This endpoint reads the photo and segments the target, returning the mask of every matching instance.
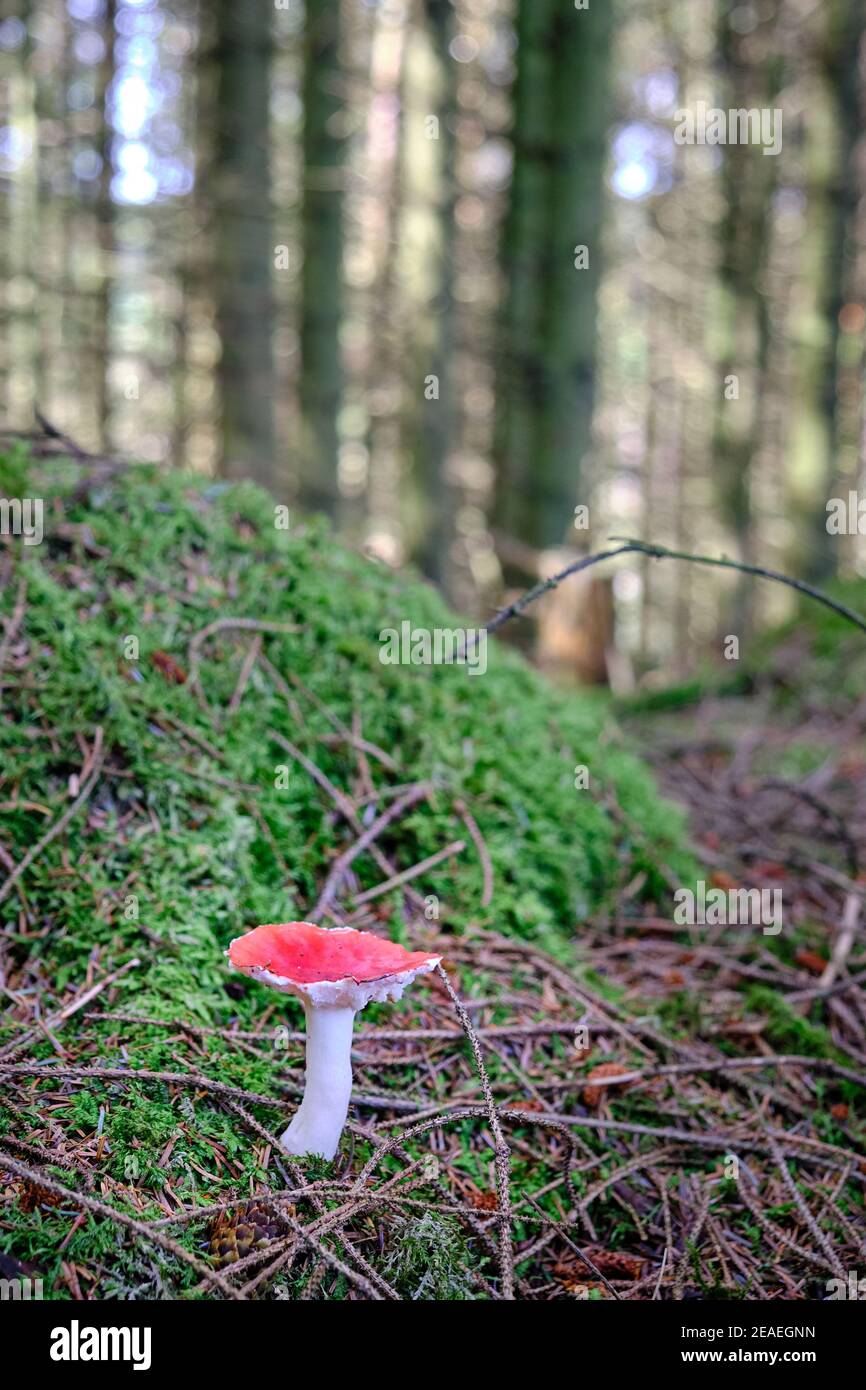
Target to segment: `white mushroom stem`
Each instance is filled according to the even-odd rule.
[[[281,1138],[281,1145],[292,1155],[319,1155],[330,1161],[336,1153],[347,1116],[352,1086],[351,1051],[355,1010],[349,1007],[316,1006],[306,1003],[306,1084],[302,1103]]]

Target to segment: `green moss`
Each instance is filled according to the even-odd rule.
[[[0,798],[23,806],[4,813],[4,846],[17,862],[70,803],[97,725],[103,732],[104,769],[86,804],[24,874],[26,926],[15,891],[0,906],[11,966],[27,961],[30,979],[50,981],[52,997],[86,979],[95,959],[102,971],[140,959],[118,982],[111,1007],[191,1023],[254,1026],[274,999],[265,988],[228,973],[224,952],[230,939],[257,923],[309,914],[335,852],[348,838],[327,796],[273,735],[290,738],[339,789],[351,789],[359,763],[324,710],[349,727],[359,714],[364,737],[394,761],[389,770],[371,753],[372,780],[380,787],[422,780],[436,783],[430,799],[388,829],[387,851],[398,868],[410,867],[459,837],[467,849],[415,882],[421,894],[438,899],[441,924],[458,934],[471,922],[529,938],[570,962],[584,916],[612,905],[620,888],[643,869],[649,895],[663,883],[661,869],[694,878],[679,814],[661,805],[653,780],[621,733],[607,701],[552,689],[508,649],[490,643],[488,671],[381,665],[379,633],[404,621],[428,628],[462,626],[418,576],[393,573],[342,548],[320,522],[277,530],[271,500],[251,486],[214,485],[136,467],[83,500],[74,499],[75,471],[53,463],[52,485],[28,477],[21,452],[5,461],[6,493],[45,497],[46,535],[41,547],[10,549],[18,575],[0,591],[0,607],[9,615],[20,577],[26,579],[25,664],[6,662],[0,727]],[[161,1082],[92,1083],[60,1100],[50,1073],[58,1056],[47,1039],[28,1054],[45,1063],[54,1119],[77,1144],[99,1148],[101,1169],[118,1183],[111,1200],[123,1208],[127,1185],[153,1217],[166,1183],[186,1197],[198,1188],[211,1200],[273,1182],[235,1117]],[[155,1251],[146,1256],[110,1223],[88,1217],[69,1235],[70,1212],[52,1208],[27,1214],[12,1203],[0,1232],[0,1248],[38,1266],[53,1297],[66,1298],[62,1260],[87,1268],[107,1296],[155,1298],[193,1292],[196,1273]],[[387,1254],[394,1279],[408,1297],[469,1297],[468,1270],[480,1260],[453,1222],[407,1221]],[[161,1071],[187,1067],[171,1029],[138,1024],[131,1028],[81,1016],[64,1029],[64,1042],[76,1064]],[[263,1033],[260,1054],[240,1053],[212,1034],[194,1060],[209,1076],[273,1097],[302,1080],[302,1048],[281,1046],[276,1024],[293,1020],[291,1002]],[[289,703],[262,662],[253,668],[237,710],[229,709],[251,633],[219,632],[201,648],[201,692],[167,678],[165,656],[188,671],[191,640],[208,624],[227,615],[292,626],[292,631],[263,633],[263,650],[277,671],[302,683]],[[483,869],[453,803],[460,798],[472,811],[490,855],[496,888],[490,909],[482,909]],[[489,1184],[489,1157],[468,1121],[458,1130],[463,1171],[481,1189]],[[38,1135],[44,1091],[36,1084],[13,1116],[0,1110],[0,1128]],[[386,1073],[380,1089],[408,1092],[416,1076],[414,1062]],[[396,938],[405,931],[397,893],[381,901],[385,929]],[[515,1163],[514,1182],[530,1187],[550,1180],[554,1171]],[[361,889],[379,883],[384,873],[365,855],[354,863]],[[411,996],[383,1012],[369,1008],[370,1025],[418,1006]],[[177,1238],[200,1254],[203,1230],[181,1227]],[[589,768],[590,788],[575,789],[576,765]],[[304,1282],[287,1278],[280,1296],[297,1297]],[[327,1176],[332,1166],[310,1161],[308,1177]],[[460,987],[494,987],[480,972]],[[257,1119],[272,1125],[274,1110],[253,1107]],[[495,1054],[487,1060],[494,1080],[503,1070]],[[336,1280],[327,1297],[346,1293]]]
[[[775,1047],[778,1052],[805,1053],[824,1057],[836,1055],[829,1033],[823,1026],[812,1023],[799,1015],[791,1004],[775,991],[763,985],[756,985],[749,988],[747,995],[747,1007],[766,1016],[767,1022],[764,1035]]]
[[[625,875],[645,868],[652,892],[660,863],[684,867],[682,822],[670,807],[660,817],[656,788],[602,704],[548,688],[515,654],[491,642],[487,674],[472,677],[463,667],[382,666],[378,633],[405,620],[429,628],[460,625],[431,588],[413,576],[396,575],[347,551],[317,522],[279,531],[269,497],[252,486],[210,485],[137,467],[83,503],[72,500],[60,482],[46,496],[46,541],[17,553],[27,584],[26,634],[31,658],[26,679],[7,686],[0,744],[6,791],[56,811],[68,802],[68,779],[79,772],[83,753],[75,737],[102,726],[108,771],[90,813],[74,818],[62,840],[51,845],[26,875],[26,893],[50,932],[27,949],[50,958],[57,983],[79,978],[94,948],[113,958],[146,946],[140,926],[165,943],[123,987],[139,1008],[207,1021],[226,1010],[224,949],[231,937],[260,921],[285,919],[309,911],[339,837],[326,796],[273,738],[273,730],[295,741],[338,787],[346,787],[356,768],[355,751],[340,743],[325,715],[301,692],[294,712],[260,666],[254,669],[237,712],[227,713],[250,634],[220,632],[201,649],[201,701],[189,687],[166,679],[162,652],[186,669],[191,638],[216,617],[246,617],[296,626],[297,631],[264,635],[264,649],[276,668],[297,678],[347,726],[359,712],[365,736],[396,761],[395,774],[372,764],[379,783],[434,779],[433,800],[402,820],[389,839],[393,858],[405,868],[466,833],[452,805],[460,797],[471,806],[493,861],[496,889],[489,922],[548,945],[572,940],[582,918],[609,899]],[[464,852],[418,882],[454,930],[478,917],[483,876],[470,842]],[[18,858],[47,824],[40,811],[23,809],[7,819],[7,844]],[[365,856],[356,862],[362,888],[380,881],[382,872]],[[573,787],[577,763],[590,768],[590,789]],[[14,932],[16,906],[10,897],[0,914]],[[604,800],[620,804],[624,823],[610,819]]]
[[[417,1217],[395,1219],[392,1246],[386,1257],[383,1271],[400,1294],[407,1299],[440,1301],[471,1300],[478,1296],[471,1275],[472,1268],[480,1269],[480,1264],[469,1243],[464,1238],[459,1223],[453,1218],[428,1211]]]

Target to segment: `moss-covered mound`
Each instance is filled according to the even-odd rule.
[[[43,1280],[46,1298],[477,1299],[606,1296],[609,1292],[542,1223],[582,1203],[595,1228],[589,1255],[627,1297],[825,1296],[827,1239],[849,1269],[861,1223],[862,1086],[856,1009],[813,983],[840,908],[817,917],[812,880],[824,818],[796,822],[786,801],[778,848],[760,846],[771,871],[787,863],[792,828],[808,842],[807,874],[785,876],[786,935],[678,941],[634,900],[697,875],[683,860],[681,825],[620,733],[607,701],[550,689],[509,650],[490,645],[485,675],[454,665],[386,665],[379,661],[383,628],[451,628],[456,622],[429,587],[348,553],[317,523],[282,528],[263,493],[136,470],[81,477],[90,468],[14,457],[0,467],[0,497],[45,497],[45,540],[33,547],[10,535],[0,547],[0,946],[8,1008],[0,1016],[0,1275]],[[332,911],[443,954],[446,976],[428,975],[393,1006],[370,1005],[355,1033],[353,1106],[335,1162],[289,1159],[276,1138],[302,1094],[304,1061],[299,1004],[228,970],[223,951],[231,937],[262,921],[313,914],[324,884],[335,880]],[[697,720],[692,775],[669,784],[691,794],[694,827],[732,882],[753,882],[756,810],[723,780],[704,726]],[[828,1239],[780,1230],[791,1196],[780,1177],[779,1149]],[[734,1265],[694,1216],[704,1190],[738,1253]],[[648,744],[688,733],[688,711],[677,710],[631,736]],[[345,872],[329,872],[368,825],[389,808],[397,813]],[[749,1186],[721,1179],[720,1157],[746,1154]],[[451,981],[478,1028],[475,1052],[456,1023]],[[503,1126],[505,1157],[485,1102],[487,1084]],[[398,788],[424,783],[425,794],[401,809]],[[763,742],[784,755],[782,732],[769,725]],[[611,1080],[650,1067],[635,1086]],[[608,911],[620,934],[611,953]]]
[[[380,632],[409,620],[415,628],[454,628],[458,623],[429,586],[348,552],[319,523],[295,522],[285,530],[270,498],[254,487],[213,484],[136,468],[83,489],[64,465],[27,464],[7,458],[5,492],[45,497],[45,534],[41,546],[7,538],[0,604],[7,626],[0,746],[4,877],[74,800],[89,777],[97,728],[102,730],[102,769],[88,798],[0,903],[0,922],[25,931],[28,952],[51,960],[55,983],[81,978],[95,948],[105,962],[156,938],[168,944],[131,983],[161,1013],[211,1014],[209,999],[226,1004],[223,950],[231,937],[258,923],[310,913],[334,854],[355,839],[315,770],[348,795],[355,792],[361,758],[376,789],[429,780],[437,789],[387,830],[387,854],[402,871],[461,838],[467,846],[414,881],[416,891],[438,900],[441,922],[457,930],[470,919],[549,943],[573,937],[585,915],[613,896],[627,876],[645,869],[650,889],[659,866],[676,858],[682,828],[632,751],[626,749],[603,704],[585,695],[554,692],[508,649],[490,642],[486,673],[471,675],[464,665],[382,665]],[[489,907],[482,908],[482,859],[454,804],[461,801],[476,822],[490,859],[494,889]],[[382,866],[364,854],[353,864],[361,890],[383,882]],[[375,901],[398,934],[403,920],[399,890]],[[263,627],[224,626],[196,641],[208,624],[227,619],[254,620]],[[370,799],[357,810],[368,818],[389,803]],[[589,787],[575,786],[578,765],[588,768]],[[285,749],[281,735],[306,756],[307,766]]]

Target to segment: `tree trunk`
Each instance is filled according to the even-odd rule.
[[[269,163],[269,74],[272,54],[271,11],[267,5],[239,5],[236,0],[217,0],[214,15],[216,23],[217,125],[213,176],[217,319],[222,348],[219,374],[222,410],[222,471],[230,477],[250,477],[275,491],[280,480],[274,433],[275,379],[273,353],[274,305],[272,278],[274,260]]]
[[[829,334],[823,377],[822,404],[829,440],[827,477],[823,491],[827,497],[843,496],[859,485],[861,468],[863,338],[862,301],[864,282],[860,241],[860,206],[863,195],[863,133],[862,54],[866,18],[861,0],[838,0],[828,7],[828,43],[825,68],[831,86],[837,142],[835,173],[827,188],[828,222],[824,308]],[[811,578],[820,579],[854,562],[854,546],[850,543],[842,548],[849,553],[840,556],[839,538],[828,535],[825,510],[819,506]]]
[[[736,536],[740,558],[749,563],[755,560],[755,524],[752,505],[752,463],[759,446],[762,404],[766,390],[771,331],[765,277],[770,231],[770,202],[776,185],[778,157],[767,157],[753,144],[730,144],[725,148],[723,174],[727,212],[720,226],[721,331],[723,344],[713,444],[714,472],[723,517]],[[730,25],[730,14],[721,15],[720,48],[731,80],[725,104],[734,109],[773,107],[777,83],[765,60],[757,63],[751,56],[756,46],[752,35],[748,41]],[[749,630],[753,588],[740,576],[734,608],[734,622],[741,635]],[[772,7],[765,22],[775,27],[776,12]]]
[[[448,471],[450,453],[454,446],[456,383],[453,370],[454,343],[454,311],[453,288],[454,260],[455,145],[453,126],[457,110],[455,64],[447,52],[453,32],[453,9],[448,0],[426,0],[425,7],[433,50],[438,62],[438,72],[429,112],[438,120],[438,137],[434,144],[438,156],[431,208],[436,228],[437,275],[430,317],[431,336],[429,365],[425,368],[425,383],[432,377],[436,381],[425,387],[423,429],[418,441],[418,462],[427,515],[420,555],[425,573],[448,588],[449,550],[454,534],[454,490]]]
[[[574,506],[581,501],[581,467],[590,446],[595,348],[595,303],[600,261],[608,76],[611,30],[610,5],[594,3],[586,10],[564,7],[555,0],[521,0],[517,22],[518,42],[512,191],[503,244],[504,271],[508,283],[499,374],[500,414],[496,452],[500,478],[497,523],[501,529],[539,548],[557,546],[570,534]]]
[[[112,294],[115,269],[114,203],[111,189],[113,174],[112,147],[114,134],[109,105],[110,86],[114,75],[114,53],[116,0],[108,0],[102,22],[105,53],[99,68],[97,100],[101,123],[101,157],[102,161],[96,217],[100,264],[100,278],[97,305],[94,362],[96,386],[96,410],[99,444],[104,451],[110,452],[113,442],[111,427],[111,401],[109,383],[112,360]]]
[[[344,140],[335,125],[342,107],[339,56],[339,0],[307,0],[304,45],[303,103],[304,111],[304,196],[302,226],[303,252],[300,403],[302,423],[299,464],[300,496],[303,507],[337,516],[339,509],[337,473],[339,440],[338,418],[343,392],[343,366],[339,334],[342,316],[342,299]]]

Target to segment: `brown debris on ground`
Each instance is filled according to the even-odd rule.
[[[358,1028],[353,1121],[333,1176],[309,1180],[254,1112],[267,1105],[276,1118],[287,1101],[219,1083],[199,1070],[201,1030],[166,1022],[178,1062],[167,1073],[98,1069],[119,1084],[151,1082],[230,1110],[276,1185],[255,1195],[252,1207],[268,1214],[248,1240],[249,1192],[219,1204],[190,1205],[168,1186],[162,1193],[163,1217],[129,1216],[127,1203],[148,1207],[151,1197],[102,1174],[98,1147],[84,1146],[52,1116],[53,1105],[90,1076],[86,1025],[52,1074],[53,1086],[40,1092],[46,1132],[3,1136],[0,1159],[13,1201],[63,1203],[72,1226],[81,1207],[191,1264],[215,1296],[251,1298],[281,1271],[308,1264],[324,1293],[342,1273],[352,1298],[396,1297],[372,1254],[394,1216],[431,1211],[455,1216],[487,1259],[485,1274],[477,1274],[479,1296],[550,1300],[566,1297],[676,1298],[705,1296],[795,1298],[820,1296],[826,1281],[856,1267],[865,1250],[862,1204],[866,1170],[855,1132],[840,1118],[850,1148],[821,1138],[819,1085],[832,1095],[847,1076],[866,1087],[866,1069],[855,1056],[850,1069],[808,1057],[780,1058],[755,1030],[735,1034],[736,1056],[726,1055],[711,1037],[673,1039],[663,1036],[649,1015],[608,999],[534,946],[480,929],[470,937],[443,939],[450,967],[485,977],[485,998],[465,1000],[479,1053],[504,1064],[484,1083],[442,977],[405,1029]],[[649,966],[646,950],[608,955],[659,993],[667,955],[684,949],[664,937],[652,939],[661,959]],[[696,952],[686,967],[710,1007],[736,966]],[[3,1092],[27,1087],[46,1070],[21,1052],[0,1064]],[[211,1238],[211,1259],[192,1255],[171,1239],[192,1222]],[[397,1097],[387,1091],[387,1073],[406,1058],[418,1060],[417,1083]],[[83,1017],[113,1021],[118,1039],[133,1039],[144,1018],[94,1010]],[[486,1158],[487,1186],[483,1189],[464,1176],[465,1145]],[[272,1045],[266,1036],[225,1029],[219,1035],[246,1053]],[[587,1060],[573,1040],[586,1025],[593,1043]],[[511,1022],[491,1025],[486,1020],[505,1006]],[[46,1166],[66,1169],[65,1182],[46,1176]],[[218,1236],[235,1233],[230,1260]],[[497,1165],[494,1119],[505,1147]],[[586,1105],[586,1089],[601,1092]]]

